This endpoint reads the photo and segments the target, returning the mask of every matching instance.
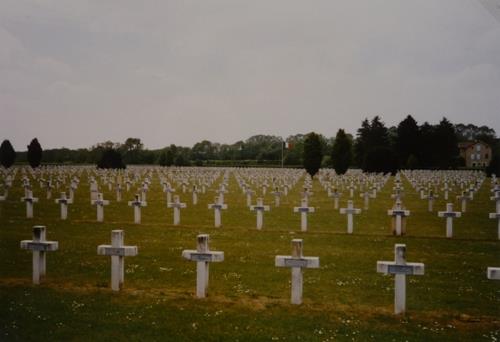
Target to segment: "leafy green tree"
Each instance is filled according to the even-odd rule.
[[[14,163],[16,159],[16,153],[12,145],[9,140],[4,140],[0,146],[0,164],[6,168],[7,168],[11,167]]]
[[[36,168],[39,167],[41,162],[43,151],[41,146],[37,139],[38,138],[34,138],[27,147],[28,149],[27,154],[27,158],[28,162],[32,168]]]
[[[343,129],[339,129],[336,135],[335,141],[332,148],[331,159],[334,168],[337,174],[341,175],[345,173],[348,169],[352,161],[352,145],[351,141]]]
[[[106,148],[103,152],[100,159],[97,164],[98,169],[99,168],[106,169],[123,169],[126,167],[122,160],[122,156],[120,152],[116,149],[110,148]]]
[[[312,178],[318,172],[321,165],[322,160],[323,156],[321,139],[319,135],[311,131],[306,137],[304,141],[303,160],[303,165],[306,170]]]

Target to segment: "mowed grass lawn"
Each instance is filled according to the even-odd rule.
[[[310,204],[317,212],[309,216],[309,231],[300,233],[300,216],[292,211],[300,202],[301,179],[277,209],[269,192],[264,198],[272,210],[265,213],[263,231],[255,230],[255,215],[246,205],[246,199],[231,175],[229,191],[225,196],[229,209],[222,214],[223,228],[213,228],[213,211],[207,208],[221,179],[205,194],[199,194],[199,204],[192,206],[190,193],[182,194],[178,185],[177,192],[188,207],[181,211],[181,226],[172,226],[173,209],[167,209],[158,177],[154,178],[148,197],[148,206],[142,210],[142,225],[133,225],[133,209],[126,205],[135,192],[124,192],[122,202],[116,202],[114,193],[101,185],[105,198],[112,201],[104,210],[104,223],[96,223],[96,208],[90,205],[88,178],[83,176],[67,221],[59,220],[59,206],[53,202],[60,192],[54,189],[52,200],[45,199],[45,193],[34,183],[34,194],[41,199],[34,207],[34,219],[25,219],[25,204],[19,201],[23,194],[19,174],[6,202],[0,202],[0,341],[19,340],[157,340],[240,341],[299,340],[322,341],[342,340],[417,341],[500,340],[500,282],[486,279],[487,266],[500,266],[500,243],[497,238],[497,222],[487,217],[494,209],[487,179],[461,219],[454,220],[454,239],[445,239],[445,220],[437,217],[437,211],[446,209],[442,194],[435,204],[433,213],[427,212],[427,202],[420,199],[405,179],[406,196],[403,202],[411,212],[405,237],[392,237],[387,210],[394,204],[390,197],[394,181],[392,177],[375,200],[371,200],[369,209],[354,218],[354,234],[346,235],[346,217],[333,209],[333,202],[315,179]],[[425,262],[425,275],[407,277],[407,315],[393,316],[394,277],[376,273],[376,260],[394,260],[394,243],[405,243],[407,247],[407,262]],[[320,268],[304,270],[304,305],[290,305],[290,270],[274,267],[275,254],[290,255],[292,238],[304,239],[304,256],[320,256]],[[225,262],[211,264],[208,298],[195,299],[196,264],[180,258],[182,250],[196,248],[196,236],[201,233],[210,234],[211,249],[225,252]],[[122,291],[116,294],[110,290],[110,258],[96,255],[97,244],[109,244],[112,229],[125,229],[125,245],[138,245],[139,255],[125,259],[125,283]],[[47,255],[47,275],[38,287],[31,284],[31,252],[20,249],[19,240],[32,239],[32,225],[46,225],[48,240],[59,240],[59,250]],[[355,193],[355,207],[363,208],[363,200]],[[348,198],[345,190],[340,203],[344,208]],[[455,200],[455,210],[461,208]]]

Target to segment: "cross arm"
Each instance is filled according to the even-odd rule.
[[[58,250],[58,242],[56,241],[40,241],[26,240],[22,240],[20,243],[20,247],[23,249],[31,250],[36,251],[54,251]]]
[[[186,250],[182,251],[182,257],[186,259],[191,261],[204,262],[220,262],[224,261],[224,252],[220,251],[218,251],[198,252],[197,250]]]
[[[422,263],[407,263],[403,265],[399,265],[392,261],[377,261],[377,272],[385,274],[395,274],[418,275],[424,275],[425,265]]]
[[[319,257],[306,257],[296,258],[289,256],[277,255],[275,258],[275,267],[290,267],[313,268],[319,268],[320,264],[319,263]]]
[[[114,247],[110,245],[99,245],[97,248],[97,254],[99,255],[112,256],[136,256],[138,253],[138,247],[136,246],[130,246]]]

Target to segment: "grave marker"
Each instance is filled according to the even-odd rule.
[[[406,310],[406,275],[424,275],[424,269],[425,267],[423,263],[406,263],[406,244],[395,244],[395,261],[377,261],[377,272],[385,274],[395,274],[395,291],[394,310],[395,314],[404,314]]]
[[[208,287],[209,279],[209,262],[220,262],[224,261],[224,252],[220,251],[211,251],[209,248],[209,234],[201,234],[197,236],[197,250],[184,250],[182,253],[182,257],[186,259],[197,263],[197,271],[196,294],[197,298],[205,298]]]
[[[292,239],[292,256],[287,256],[277,255],[275,258],[275,267],[290,267],[292,272],[291,291],[291,303],[297,305],[302,304],[303,286],[303,268],[319,268],[319,257],[303,257],[303,239]]]
[[[138,250],[137,246],[124,246],[124,230],[112,230],[111,235],[111,245],[99,245],[97,248],[97,255],[111,256],[111,289],[114,291],[119,291],[124,282],[124,258],[127,256],[135,256],[138,254]]]

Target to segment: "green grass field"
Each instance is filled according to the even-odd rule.
[[[19,201],[23,194],[19,174],[8,200],[0,203],[0,341],[19,340],[126,340],[271,341],[290,340],[323,341],[343,340],[414,341],[500,341],[500,282],[486,279],[487,266],[500,266],[500,242],[497,238],[497,223],[486,215],[494,210],[487,179],[461,219],[454,220],[454,239],[445,239],[445,220],[437,217],[437,211],[446,209],[442,195],[435,204],[433,213],[427,212],[427,202],[420,199],[405,179],[405,205],[411,212],[405,237],[392,237],[387,210],[394,204],[390,197],[394,179],[390,179],[368,210],[354,218],[354,235],[346,235],[346,217],[333,210],[333,202],[315,179],[310,205],[316,207],[316,213],[309,216],[309,232],[300,233],[300,216],[292,211],[300,202],[301,179],[277,209],[269,192],[264,201],[272,207],[264,216],[263,231],[255,230],[255,213],[248,209],[245,198],[232,175],[226,201],[230,208],[222,214],[223,228],[213,228],[213,213],[206,205],[213,202],[214,187],[199,196],[198,206],[191,205],[191,194],[179,194],[188,207],[181,212],[181,226],[172,226],[172,210],[167,208],[158,177],[154,178],[148,197],[148,206],[142,210],[142,225],[133,225],[133,209],[126,205],[135,192],[124,192],[122,202],[114,202],[115,195],[102,186],[104,198],[112,201],[105,209],[104,223],[96,223],[96,208],[90,205],[88,180],[84,176],[76,193],[76,204],[70,205],[68,221],[59,221],[59,205],[53,203],[60,191],[53,191],[53,198],[48,200],[35,182],[34,194],[41,199],[35,206],[33,219],[25,219],[25,204]],[[407,315],[393,316],[394,277],[376,273],[376,260],[393,260],[394,243],[406,243],[408,262],[425,262],[425,275],[407,277]],[[290,270],[274,267],[274,257],[278,254],[290,254],[292,238],[304,238],[304,256],[320,256],[320,269],[304,270],[304,305],[290,305]],[[180,258],[182,250],[196,248],[196,236],[201,233],[210,234],[211,249],[225,251],[225,262],[211,264],[207,299],[195,299],[196,264]],[[110,290],[110,258],[97,255],[97,245],[110,243],[111,229],[125,229],[125,245],[138,245],[139,255],[125,259],[125,283],[122,291],[116,294]],[[47,255],[47,275],[37,287],[31,284],[31,252],[19,248],[19,240],[31,239],[33,225],[46,225],[48,240],[59,240],[59,250]],[[355,206],[362,208],[362,200],[356,193]],[[344,195],[340,203],[343,208],[348,198]]]

